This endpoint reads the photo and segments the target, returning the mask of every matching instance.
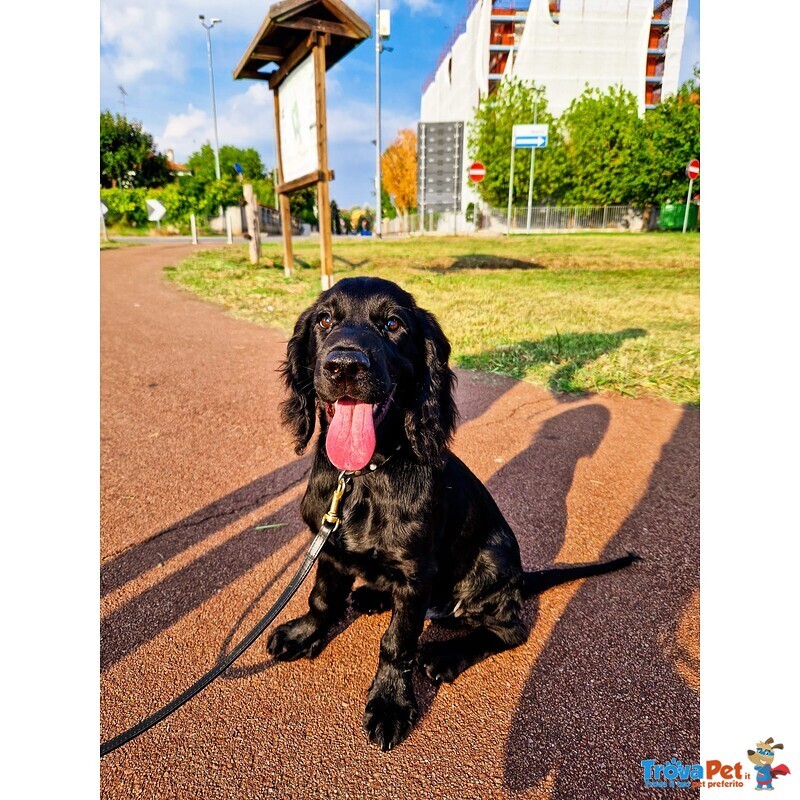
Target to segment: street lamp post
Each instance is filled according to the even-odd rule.
[[[375,41],[376,93],[376,159],[375,180],[376,202],[376,236],[381,237],[382,200],[381,181],[381,95],[380,56],[383,51],[392,52],[394,48],[383,45],[383,39],[388,39],[390,35],[390,10],[381,11],[380,0],[376,0],[375,7]]]
[[[375,177],[376,195],[376,228],[375,232],[377,236],[381,236],[382,217],[381,172],[381,121],[380,117],[381,111],[381,99],[380,57],[382,46],[380,30],[380,0],[376,0],[375,39],[376,90],[376,173]]]
[[[217,182],[221,179],[219,152],[219,145],[214,85],[212,51],[211,40],[211,31],[215,25],[223,21],[218,18],[212,18],[210,24],[206,24],[204,15],[199,15],[199,19],[206,32],[210,87],[211,103],[214,131],[215,147],[215,170]],[[226,232],[230,241],[230,224],[226,214],[225,216]],[[223,210],[221,205],[219,211],[220,217],[223,218]]]

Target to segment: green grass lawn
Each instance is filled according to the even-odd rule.
[[[611,392],[633,396],[656,396],[683,403],[699,404],[699,234],[587,234],[516,236],[508,238],[436,237],[378,240],[356,238],[334,240],[334,269],[337,278],[356,275],[372,275],[394,280],[414,295],[420,305],[436,313],[453,347],[453,364],[463,368],[495,372],[534,382],[560,392]],[[319,294],[319,246],[317,241],[295,244],[296,271],[289,280],[283,276],[280,245],[268,244],[261,251],[274,265],[250,266],[246,248],[237,246],[201,251],[166,273],[173,281],[205,298],[224,305],[233,315],[290,332],[297,315]]]

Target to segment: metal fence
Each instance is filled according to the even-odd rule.
[[[382,220],[382,232],[383,236],[425,234],[437,234],[441,235],[468,234],[482,231],[499,233],[554,232],[570,232],[586,230],[631,231],[653,230],[658,222],[658,208],[646,210],[638,207],[626,205],[607,206],[534,206],[528,211],[527,207],[513,207],[510,222],[506,210],[494,209],[475,210],[468,216],[463,212],[428,212],[422,217],[419,213]]]
[[[534,206],[529,210],[525,207],[513,208],[510,222],[505,211],[493,210],[488,213],[492,220],[487,226],[481,219],[480,228],[489,227],[508,226],[511,232],[534,231],[611,230],[627,230],[634,231],[650,229],[649,216],[646,222],[643,209],[627,205],[615,205],[613,206]]]

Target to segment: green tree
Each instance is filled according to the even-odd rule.
[[[487,176],[476,188],[484,201],[497,208],[504,208],[507,202],[510,171],[512,129],[514,124],[530,124],[534,122],[550,125],[550,139],[547,148],[539,151],[535,158],[534,202],[553,193],[553,172],[554,152],[557,148],[558,136],[552,115],[548,111],[545,90],[535,88],[532,82],[513,78],[503,80],[492,94],[480,102],[474,120],[468,127],[467,150],[471,160],[481,161],[487,167]],[[519,149],[515,155],[514,195],[516,204],[527,201],[531,151]]]
[[[381,190],[381,211],[383,219],[393,219],[397,217],[398,211],[392,200],[392,196],[391,196],[382,181]]]
[[[220,149],[220,181],[216,180],[216,167],[214,150],[209,143],[205,143],[200,149],[189,157],[187,164],[192,174],[180,180],[183,190],[190,200],[193,211],[201,216],[209,217],[218,215],[219,206],[226,207],[239,205],[244,202],[241,184],[246,181],[252,184],[259,203],[275,207],[275,196],[272,176],[266,173],[260,154],[253,148],[242,149],[229,145],[223,145]],[[237,163],[242,169],[241,177],[235,167]]]
[[[128,120],[125,116],[105,110],[100,116],[100,182],[102,188],[117,188],[156,187],[165,185],[173,180],[164,155],[156,151],[152,135],[143,130],[141,122]]]
[[[258,179],[253,179],[247,182],[252,183],[254,191],[258,199],[260,205],[268,206],[274,208],[278,207],[275,191],[275,170],[270,170],[266,177]]]
[[[342,225],[340,212],[337,204],[335,200],[331,200],[330,207],[331,225],[332,233],[336,235],[342,235]]]
[[[259,153],[253,148],[242,149],[229,145],[223,145],[220,149],[220,175],[221,179],[227,178],[238,179],[238,174],[234,166],[237,162],[241,166],[243,179],[251,182],[266,177],[264,166]],[[213,183],[216,179],[215,153],[210,143],[205,143],[200,150],[192,154],[186,164],[192,172],[193,181],[203,184]]]
[[[639,116],[637,99],[632,93],[620,87],[612,86],[605,90],[587,87],[579,97],[575,98],[558,120],[560,144],[559,173],[556,177],[558,198],[568,205],[581,204],[601,205],[627,203],[641,203],[649,199],[644,122]]]
[[[317,214],[316,210],[317,198],[317,190],[315,185],[293,192],[290,196],[290,206],[291,214],[299,219],[303,222],[312,225],[317,224]]]
[[[644,118],[646,151],[645,174],[649,200],[660,203],[670,200],[685,200],[688,184],[685,172],[686,165],[693,158],[698,158],[700,153],[700,98],[699,71],[695,70],[694,77],[682,85],[676,95],[668,97],[653,109],[647,111]],[[699,192],[699,179],[694,182],[694,190]]]

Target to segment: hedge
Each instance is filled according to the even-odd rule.
[[[178,226],[188,225],[191,212],[195,214],[200,223],[216,215],[220,206],[236,206],[243,201],[241,183],[232,179],[224,178],[219,181],[203,186],[184,180],[180,180],[158,189],[135,188],[131,189],[100,189],[100,197],[107,207],[106,224],[139,227],[148,225],[146,199],[157,199],[163,204],[166,210],[161,222]],[[272,184],[266,180],[257,180],[252,182],[260,204],[271,205],[274,195]]]

